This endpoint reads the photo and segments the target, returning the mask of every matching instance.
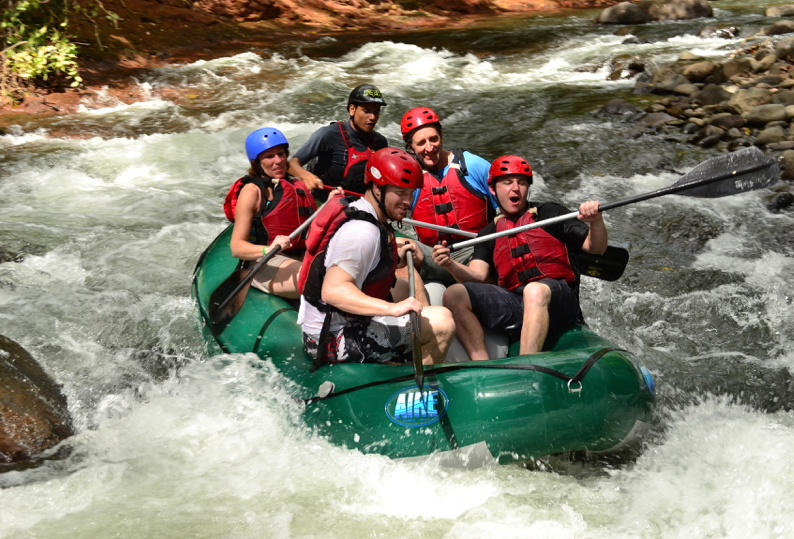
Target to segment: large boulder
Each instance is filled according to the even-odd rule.
[[[682,20],[713,16],[713,9],[707,0],[649,0],[648,12],[653,21]]]
[[[742,116],[751,124],[759,126],[763,126],[771,122],[786,120],[786,113],[785,106],[781,104],[763,104],[755,107],[750,110],[743,113]]]
[[[774,23],[767,31],[767,35],[771,36],[775,35],[779,35],[791,33],[794,33],[794,21],[788,20],[782,20]]]
[[[749,111],[758,106],[772,103],[772,93],[767,90],[756,88],[738,90],[730,99],[727,104],[732,110],[738,114],[742,114]]]
[[[790,4],[783,4],[781,5],[774,5],[767,8],[765,14],[768,17],[779,17],[794,16],[794,5]]]
[[[681,20],[713,16],[713,9],[707,0],[641,0],[637,2],[623,2],[607,8],[593,21],[601,24],[642,24],[653,21]]]
[[[58,385],[39,365],[26,350],[12,340],[0,335],[0,463],[27,461],[34,459],[46,450],[73,434],[73,427],[68,413],[67,402]]]
[[[786,37],[777,42],[775,46],[775,53],[778,59],[785,60],[794,58],[794,37]]]
[[[652,20],[647,11],[636,4],[631,2],[622,2],[603,10],[595,20],[596,23],[603,24],[620,24],[624,25],[643,24]]]
[[[716,70],[718,66],[716,63],[709,61],[702,61],[691,64],[685,67],[682,74],[691,82],[702,82]]]

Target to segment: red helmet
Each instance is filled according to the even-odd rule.
[[[437,124],[440,129],[440,120],[436,114],[432,109],[425,107],[417,107],[406,112],[402,118],[401,123],[401,132],[404,140],[408,141],[408,135],[417,128],[431,124]]]
[[[376,151],[368,160],[365,169],[364,184],[372,182],[382,186],[389,185],[405,188],[417,189],[423,187],[423,173],[416,159],[405,151],[394,147],[388,147]]]
[[[531,184],[533,175],[531,167],[525,159],[514,155],[505,155],[494,160],[489,170],[488,183],[492,184],[494,180],[501,176],[514,174],[528,176]]]

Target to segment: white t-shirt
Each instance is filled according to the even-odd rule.
[[[334,265],[345,271],[353,277],[358,288],[362,288],[368,274],[375,269],[380,261],[380,231],[374,224],[358,219],[354,219],[347,222],[339,229],[329,243],[326,250],[325,267],[329,268]],[[301,296],[300,307],[297,322],[302,325],[304,333],[316,335],[321,332],[325,314],[306,301],[305,297]],[[352,207],[369,213],[378,218],[375,208],[363,197],[349,204]],[[332,316],[330,331],[337,331],[345,325],[345,317],[336,311]]]

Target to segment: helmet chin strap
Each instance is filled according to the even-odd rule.
[[[380,197],[376,196],[374,190],[374,184],[373,187],[373,196],[377,202],[379,208],[387,219],[390,219],[390,216],[388,214],[384,203],[385,191],[386,186],[378,185],[380,192]]]

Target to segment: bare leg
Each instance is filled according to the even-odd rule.
[[[529,283],[523,291],[524,309],[523,324],[521,332],[520,354],[534,354],[541,351],[549,328],[549,314],[548,309],[552,296],[551,289],[543,283]]]
[[[468,293],[465,287],[460,284],[454,284],[444,292],[443,303],[451,312],[455,323],[458,337],[472,360],[490,360],[485,344],[485,338],[482,326],[478,318],[473,312]]]
[[[421,339],[423,364],[430,365],[444,362],[446,358],[449,347],[455,335],[455,324],[451,312],[447,309],[443,307],[427,307],[423,309],[421,319]]]
[[[273,294],[282,297],[290,299],[297,299],[300,295],[297,289],[297,281],[301,266],[301,262],[296,260],[287,260],[280,265],[273,279],[267,284]]]
[[[396,303],[408,297],[408,278],[409,278],[407,266],[406,267],[397,269],[395,273],[398,281],[392,289],[392,295]],[[430,302],[424,286],[424,282],[420,275],[416,265],[414,269],[415,289],[415,293],[416,297],[425,307],[430,306]],[[405,281],[404,295],[399,281]]]

